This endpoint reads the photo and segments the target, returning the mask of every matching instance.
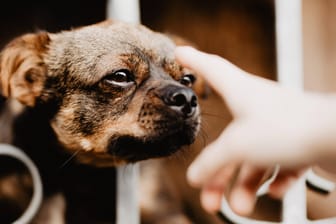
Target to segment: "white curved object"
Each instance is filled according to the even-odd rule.
[[[313,190],[317,190],[317,192],[322,192],[329,193],[336,189],[336,184],[315,174],[312,169],[309,169],[289,190],[284,197],[283,202],[282,221],[278,222],[274,222],[258,220],[254,220],[246,217],[239,216],[233,212],[225,198],[222,199],[221,210],[221,217],[230,223],[237,224],[336,224],[336,218],[329,218],[317,220],[310,220],[307,218],[306,207],[306,181],[311,186]],[[274,180],[277,172],[279,172],[278,167],[270,179],[268,185]],[[265,188],[262,193],[267,193]]]
[[[37,168],[30,158],[19,149],[11,145],[5,144],[0,144],[0,156],[3,155],[7,156],[12,157],[23,163],[28,169],[32,177],[33,187],[33,193],[32,198],[26,210],[14,223],[15,224],[25,224],[30,223],[38,211],[42,202],[43,193],[41,180],[40,175]]]

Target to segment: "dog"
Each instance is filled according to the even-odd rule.
[[[14,145],[23,150],[36,164],[41,174],[44,188],[44,202],[33,223],[59,223],[113,223],[115,219],[115,166],[171,155],[194,142],[200,127],[200,111],[197,97],[192,88],[195,78],[188,70],[177,64],[174,58],[175,43],[166,36],[150,30],[143,26],[111,21],[105,21],[100,23],[57,33],[41,32],[26,34],[15,39],[4,48],[0,55],[0,87],[2,102],[0,119],[1,129],[0,142]],[[0,200],[9,201],[21,193],[21,200],[15,199],[11,207],[16,211],[8,211],[6,217],[1,217],[1,223],[12,222],[17,214],[23,211],[32,192],[30,180],[22,181],[27,175],[25,169],[16,167],[1,175],[0,190],[11,185],[12,193],[0,193]],[[15,174],[15,178],[8,174]]]

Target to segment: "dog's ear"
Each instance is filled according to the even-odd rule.
[[[0,55],[0,88],[1,94],[5,97],[15,98],[22,103],[29,106],[35,105],[36,99],[41,93],[46,76],[46,67],[43,59],[44,55],[48,48],[48,44],[50,40],[48,33],[44,32],[34,34],[26,34],[15,39],[6,46]]]

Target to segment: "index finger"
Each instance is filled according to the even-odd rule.
[[[184,46],[182,47],[177,47],[175,51],[175,55],[176,59],[180,64],[193,70],[198,74],[204,77],[216,91],[224,97],[237,87],[239,83],[242,75],[247,74],[245,72],[221,57],[214,55],[205,53],[197,50],[191,47]]]

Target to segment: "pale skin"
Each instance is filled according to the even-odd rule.
[[[201,203],[208,212],[215,212],[219,210],[221,200],[238,168],[241,169],[228,197],[229,203],[235,212],[242,215],[246,215],[252,212],[256,198],[255,194],[263,180],[266,170],[276,164],[281,165],[281,171],[276,181],[270,186],[269,195],[280,198],[288,188],[309,164],[333,164],[336,160],[336,94],[324,94],[304,92],[283,87],[279,83],[250,74],[242,70],[221,57],[204,53],[189,47],[178,47],[175,53],[176,59],[182,65],[193,70],[199,75],[203,76],[226,103],[233,117],[232,121],[223,131],[217,139],[206,147],[189,167],[186,177],[192,186],[201,188]]]

